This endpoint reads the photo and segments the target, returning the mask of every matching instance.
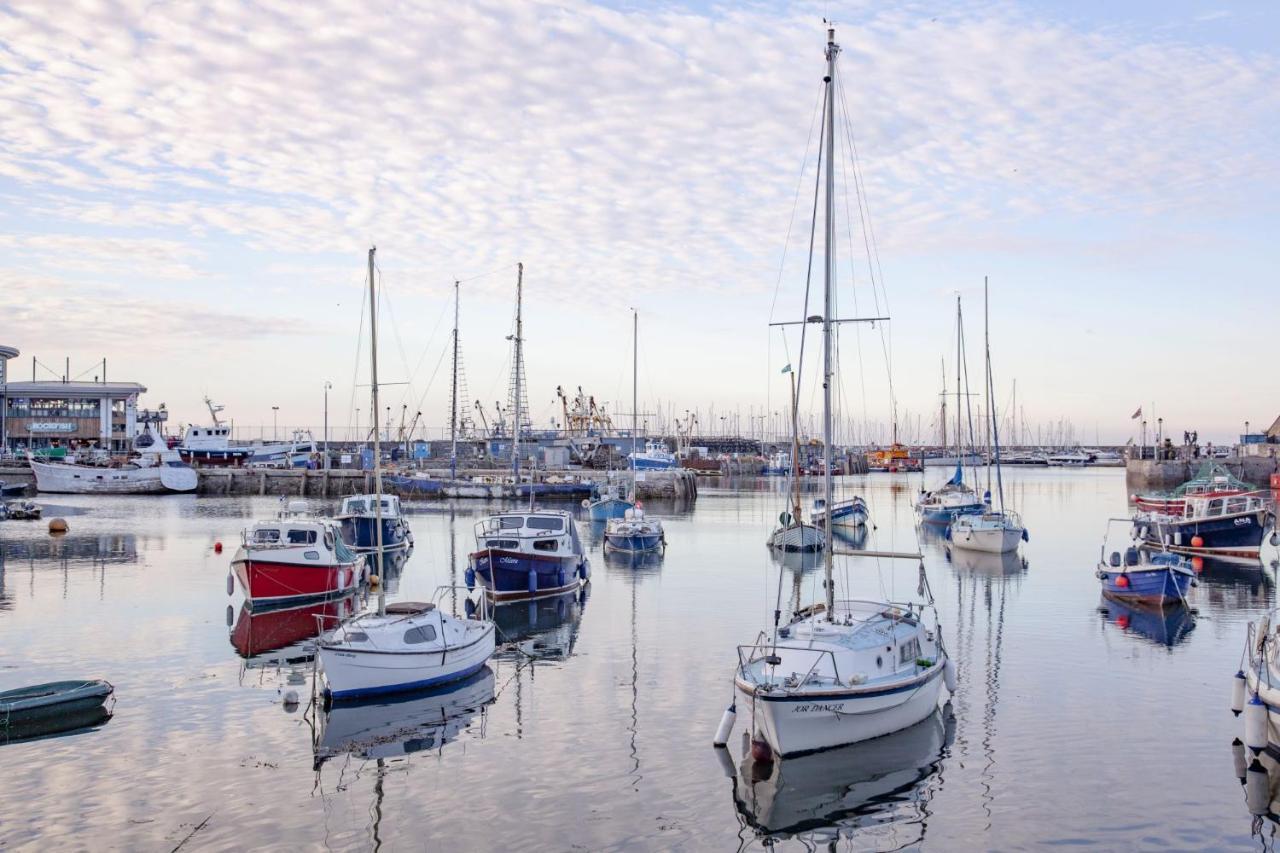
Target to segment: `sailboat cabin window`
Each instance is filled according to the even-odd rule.
[[[432,625],[415,626],[404,633],[404,640],[405,644],[419,644],[436,640],[437,634],[435,627]]]
[[[317,535],[315,530],[302,530],[292,529],[288,531],[287,538],[288,544],[314,544],[317,540]]]
[[[559,531],[564,530],[564,523],[563,519],[556,517],[545,517],[533,516],[527,519],[526,525],[530,528],[536,530]]]
[[[899,646],[899,655],[900,663],[904,664],[919,657],[919,647],[918,640],[914,638]]]
[[[1247,498],[1243,497],[1233,497],[1228,500],[1227,505],[1227,512],[1229,513],[1244,512],[1247,508]]]
[[[1208,515],[1217,515],[1221,514],[1223,506],[1223,500],[1219,498],[1211,500],[1208,505]]]
[[[256,543],[271,544],[280,542],[280,530],[272,528],[258,529],[253,532],[253,541]]]
[[[534,541],[533,546],[534,550],[552,552],[556,551],[558,547],[557,540],[553,539],[542,539]]]
[[[501,529],[515,529],[523,526],[523,519],[519,517],[502,517],[498,519]]]
[[[361,500],[348,500],[346,507],[346,513],[357,514],[365,512],[365,502]]]

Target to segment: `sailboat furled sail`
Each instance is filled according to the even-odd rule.
[[[954,666],[948,659],[924,568],[920,563],[920,603],[842,599],[836,597],[833,563],[835,549],[828,547],[823,555],[825,600],[796,610],[786,624],[780,624],[780,608],[776,608],[772,635],[763,631],[755,643],[739,646],[734,682],[734,703],[726,712],[714,739],[718,746],[726,743],[740,707],[753,742],[753,753],[759,760],[820,750],[874,738],[907,728],[935,714],[942,685],[954,688]],[[832,506],[832,333],[835,277],[834,242],[834,108],[836,61],[839,51],[833,28],[827,31],[824,121],[825,166],[825,255],[823,333],[823,423],[824,441],[823,496],[826,506]],[[824,513],[822,534],[829,543],[833,514]],[[920,555],[878,552],[878,556],[921,559]],[[874,552],[846,551],[841,554],[868,556]]]

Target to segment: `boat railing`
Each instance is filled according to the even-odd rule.
[[[763,660],[768,666],[776,666],[782,662],[776,653],[777,647],[773,643],[757,643],[738,646],[739,672],[744,678],[756,686],[796,688],[808,684],[813,677],[818,666],[824,659],[830,657],[832,676],[836,683],[841,683],[834,651],[826,649],[798,649],[787,647],[790,652],[807,652],[814,655],[814,659],[808,670],[802,678],[796,679],[789,677],[780,681],[774,678],[764,679],[758,678],[750,669],[750,665]],[[749,652],[749,656],[743,657]]]
[[[566,518],[564,526],[557,530],[553,529],[546,529],[530,528],[523,526],[517,528],[513,527],[491,526],[489,523],[490,519],[485,519],[475,523],[473,530],[477,540],[492,538],[534,539],[567,535],[569,531],[569,523]]]

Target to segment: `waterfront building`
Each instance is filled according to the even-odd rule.
[[[11,360],[18,357],[19,349],[0,345],[0,450],[11,452],[43,449],[53,447],[95,447],[119,452],[129,450],[141,423],[150,422],[159,424],[168,418],[166,411],[150,412],[138,409],[138,397],[148,389],[136,382],[107,382],[97,377],[92,381],[70,381],[68,377],[52,380],[14,381]]]

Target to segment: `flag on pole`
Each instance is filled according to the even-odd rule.
[[[1142,408],[1140,407],[1131,415],[1131,419],[1138,419],[1142,414]]]
[[[789,362],[781,371],[782,374],[788,374],[792,372],[792,366]]]

